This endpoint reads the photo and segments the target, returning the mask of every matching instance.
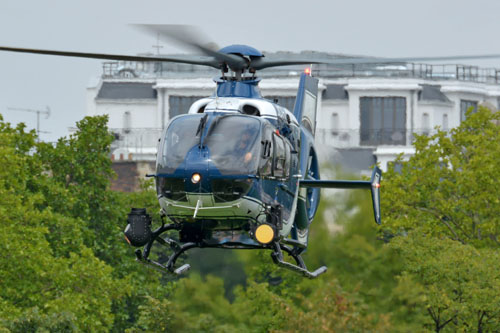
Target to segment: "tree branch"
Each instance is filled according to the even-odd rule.
[[[478,321],[478,333],[479,333],[483,332],[482,323],[482,321],[484,317],[486,314],[486,312],[484,311],[480,311],[481,314]]]
[[[440,330],[446,325],[458,316],[456,315],[455,315],[449,319],[441,325],[439,326],[439,330]]]
[[[453,228],[450,225],[447,221],[442,218],[441,218],[440,214],[430,209],[429,209],[422,207],[414,207],[418,210],[429,213],[433,215],[438,219],[448,228],[455,238],[455,240],[457,240],[464,244],[466,244],[466,242],[460,238]]]

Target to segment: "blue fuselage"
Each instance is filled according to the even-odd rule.
[[[171,121],[164,134],[160,144],[157,163],[157,192],[164,213],[171,219],[180,223],[200,223],[212,230],[245,230],[252,224],[257,224],[266,221],[266,213],[270,207],[279,207],[284,227],[283,234],[289,232],[294,221],[295,207],[299,195],[298,180],[302,178],[301,171],[307,167],[308,159],[300,156],[300,146],[310,141],[295,124],[281,124],[279,119],[275,119],[224,112],[210,112],[205,114],[192,114],[176,117]],[[196,173],[200,179],[197,183],[192,179]]]

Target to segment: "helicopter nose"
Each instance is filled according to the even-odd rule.
[[[190,151],[186,157],[184,168],[185,180],[186,180],[185,184],[187,192],[193,192],[206,191],[209,189],[208,178],[209,161],[210,159],[208,150],[204,147],[198,147]]]

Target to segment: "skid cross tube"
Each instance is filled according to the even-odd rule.
[[[179,224],[173,224],[163,225],[154,231],[150,240],[144,247],[142,251],[138,248],[135,252],[136,256],[136,260],[148,266],[163,272],[179,275],[189,270],[190,264],[185,264],[175,269],[175,264],[180,255],[193,248],[212,247],[221,247],[219,246],[211,246],[207,244],[191,242],[180,244],[175,240],[168,237],[164,238],[160,237],[161,234],[170,230],[179,230]],[[293,248],[275,241],[269,248],[272,250],[271,256],[274,262],[279,266],[300,273],[306,277],[311,278],[315,278],[327,270],[326,266],[322,266],[316,270],[311,272],[307,268],[300,254],[303,250],[302,248],[294,247]],[[149,259],[152,246],[155,241],[173,250],[173,252],[168,258],[167,262],[163,264],[153,260]],[[296,264],[290,263],[284,260],[283,253],[284,251],[295,260]]]
[[[135,250],[136,260],[148,266],[161,271],[179,275],[189,270],[190,266],[189,264],[183,265],[175,270],[175,262],[181,254],[190,249],[199,246],[195,243],[187,243],[180,246],[175,240],[168,238],[164,239],[159,236],[166,231],[180,229],[179,224],[168,224],[170,225],[161,224],[163,225],[154,231],[150,240],[144,247],[142,253],[140,249]],[[170,255],[166,265],[164,265],[149,258],[150,251],[152,246],[155,241],[165,246],[169,246],[175,252]]]
[[[291,248],[276,241],[273,245],[273,251],[271,254],[272,259],[278,266],[289,269],[302,274],[306,277],[313,279],[326,272],[327,268],[326,266],[322,266],[312,272],[308,270],[301,256],[296,252],[295,248]],[[295,260],[296,264],[293,264],[285,261],[283,257],[283,250]]]

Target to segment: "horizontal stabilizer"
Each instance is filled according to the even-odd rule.
[[[344,180],[300,180],[300,187],[328,188],[349,189],[370,189],[371,191],[374,214],[375,221],[377,224],[381,224],[380,204],[380,182],[382,174],[381,170],[376,166],[375,166],[373,170],[372,176],[370,181]]]

